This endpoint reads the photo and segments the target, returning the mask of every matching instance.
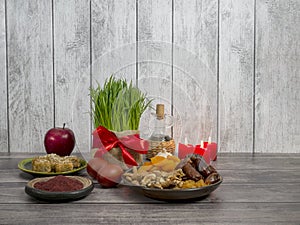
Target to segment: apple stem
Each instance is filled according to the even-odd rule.
[[[65,123],[63,123],[63,130],[65,127]]]

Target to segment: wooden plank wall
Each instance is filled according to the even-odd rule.
[[[264,1],[257,1],[256,14],[257,19],[256,26],[256,47],[255,58],[256,62],[255,77],[255,152],[300,152],[300,103],[300,96],[299,92],[300,86],[300,2],[297,0]]]
[[[9,151],[41,151],[43,148],[43,137],[48,128],[54,126],[54,113],[53,64],[53,41],[52,18],[52,5],[51,1],[45,0],[38,1],[27,0],[23,1],[17,0],[6,1],[6,13],[7,25],[6,29],[7,35],[7,78],[8,82],[7,86],[8,94],[8,117]]]
[[[189,142],[200,143],[201,140],[206,140],[210,135],[213,140],[217,140],[217,123],[218,119],[217,94],[218,96],[217,83],[218,35],[218,1],[214,0],[196,1],[198,0],[180,1],[174,1],[174,48],[173,52],[174,62],[174,98],[173,102],[178,112],[182,119],[175,127],[175,133],[183,143],[186,137]],[[178,133],[181,129],[181,135]]]
[[[54,65],[54,81],[53,86],[54,90],[55,122],[55,126],[63,126],[64,122],[76,132],[76,137],[80,137],[80,141],[77,142],[77,147],[86,151],[89,144],[90,122],[90,117],[88,111],[90,105],[87,97],[89,93],[90,79],[90,69],[89,71],[90,60],[90,4],[89,0],[78,1],[74,0],[60,0],[54,1],[53,8],[53,37]]]
[[[300,64],[299,60],[300,4],[298,0],[186,0],[148,0],[144,1],[138,0],[0,0],[0,7],[0,111],[0,152],[43,152],[43,138],[47,130],[54,126],[60,126],[64,123],[75,131],[77,140],[77,150],[85,152],[89,151],[90,135],[91,129],[89,87],[98,81],[101,85],[111,73],[132,80],[151,97],[155,97],[154,103],[161,102],[166,103],[166,111],[174,116],[175,123],[174,128],[169,130],[177,140],[195,143],[210,136],[219,143],[219,152],[276,152],[289,153],[300,152],[300,131],[299,80]],[[143,128],[147,127],[149,113],[143,119]]]
[[[0,108],[0,151],[4,151],[4,152],[8,151],[8,127],[7,112],[8,108],[7,99],[7,77],[6,68],[7,70],[6,63],[6,28],[5,23],[6,25],[5,6],[5,1],[3,0],[1,1],[0,2],[0,77],[1,81],[0,90],[0,103],[1,101]]]
[[[235,149],[238,151],[253,152],[253,133],[255,132],[253,128],[253,96],[254,86],[253,82],[254,70],[254,11],[254,0],[246,0],[242,1],[238,0],[225,1],[220,1],[219,28],[219,94],[220,100],[224,101],[224,112],[220,113],[220,118],[221,124],[219,133],[222,146],[226,149]],[[221,121],[225,122],[224,127]]]

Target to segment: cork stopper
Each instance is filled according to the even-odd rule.
[[[160,119],[164,119],[164,104],[157,104],[156,107],[156,113],[157,119],[162,120]]]

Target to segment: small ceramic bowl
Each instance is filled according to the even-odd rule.
[[[25,192],[30,196],[40,200],[55,202],[68,201],[72,201],[80,199],[90,194],[94,187],[93,182],[89,178],[78,176],[65,176],[67,177],[78,180],[79,181],[83,184],[83,188],[79,190],[68,192],[53,192],[41,190],[34,187],[35,183],[40,182],[45,182],[51,179],[53,179],[56,177],[50,177],[36,178],[28,182],[26,186],[25,187]]]

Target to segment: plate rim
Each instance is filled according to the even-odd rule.
[[[19,160],[18,167],[19,169],[24,172],[34,175],[54,176],[59,175],[66,175],[78,172],[86,168],[87,167],[87,163],[83,158],[79,157],[79,159],[81,163],[84,162],[84,165],[79,167],[75,169],[70,171],[60,172],[41,172],[27,169],[21,166],[28,163],[32,163],[32,161],[34,157],[29,157],[31,158],[26,158],[20,161]]]

